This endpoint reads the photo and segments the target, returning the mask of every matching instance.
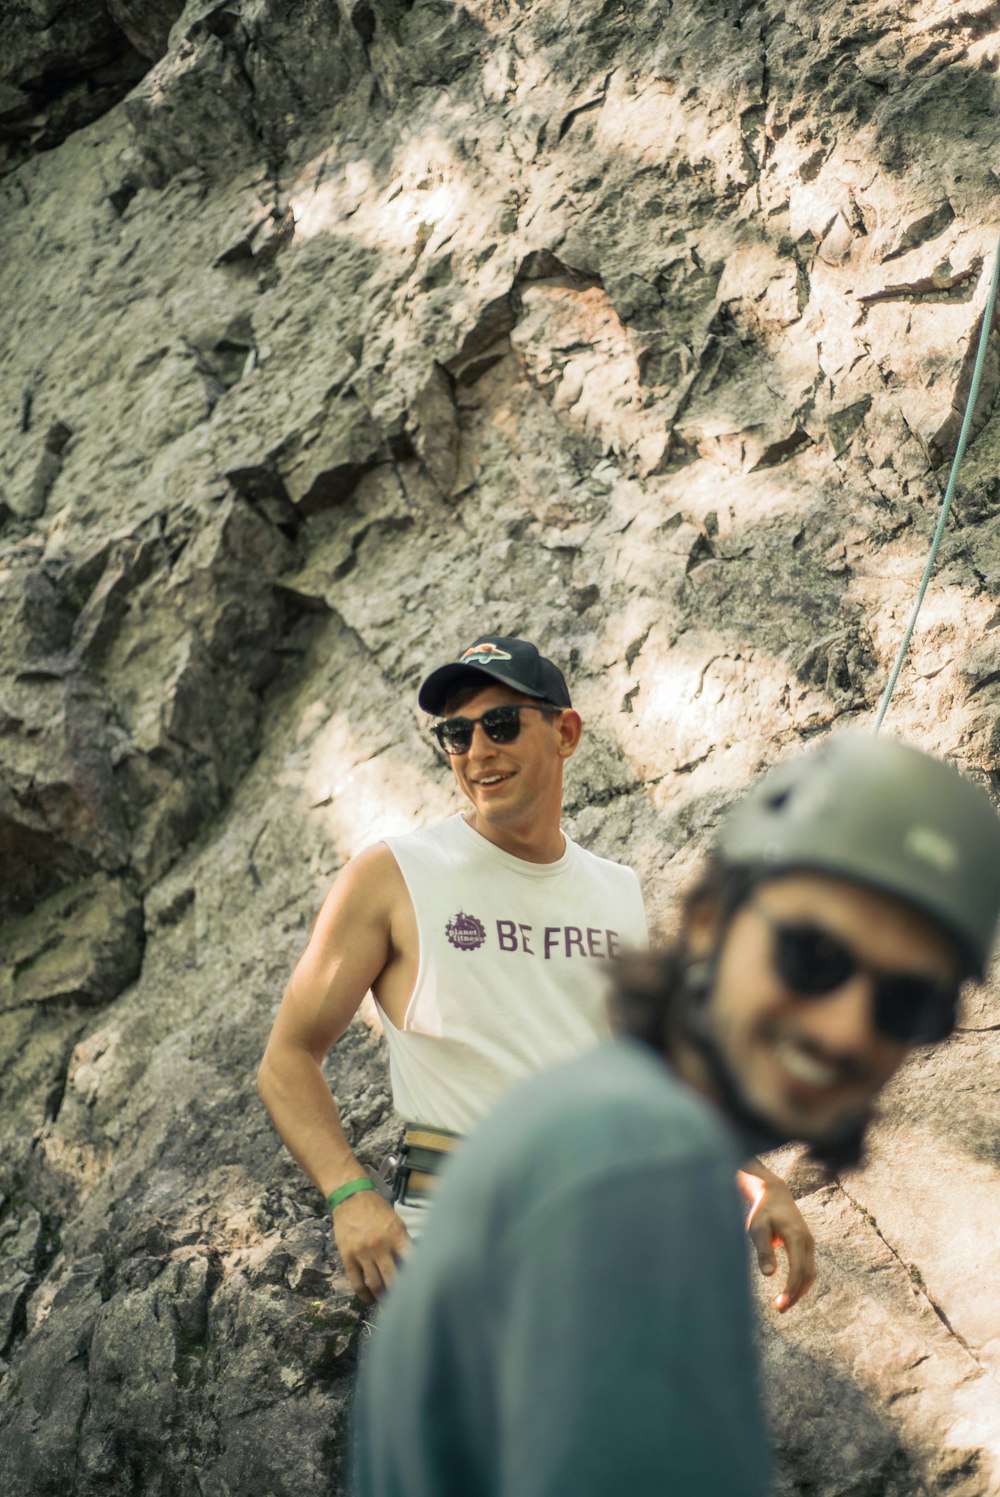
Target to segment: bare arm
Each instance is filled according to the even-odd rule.
[[[394,945],[394,915],[403,882],[394,858],[383,844],[360,853],[338,876],[320,911],[311,938],[287,985],[258,1073],[258,1089],[284,1144],[324,1195],[365,1173],[345,1137],[336,1103],[320,1068],[324,1056],[346,1029],[369,989],[398,955]],[[350,1197],[335,1209],[333,1222],[336,1241],[353,1288],[364,1300],[374,1299],[390,1281],[409,1240],[401,1221],[389,1205],[377,1195],[367,1191]]]

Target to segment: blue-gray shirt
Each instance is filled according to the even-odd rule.
[[[456,1154],[422,1236],[376,1322],[364,1355],[355,1415],[355,1478],[358,1497],[737,1497],[762,1497],[769,1490],[769,1463],[757,1381],[742,1213],[734,1178],[740,1146],[712,1108],[679,1082],[651,1050],[621,1039],[520,1087]]]

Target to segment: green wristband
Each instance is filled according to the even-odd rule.
[[[329,1193],[326,1197],[326,1205],[329,1212],[331,1212],[344,1201],[355,1194],[363,1191],[374,1190],[374,1185],[368,1175],[348,1182]]]

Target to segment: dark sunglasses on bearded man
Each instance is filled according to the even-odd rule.
[[[957,1019],[958,983],[941,981],[915,973],[884,970],[865,962],[838,937],[814,922],[780,921],[754,905],[751,909],[770,927],[772,934],[772,965],[777,976],[789,990],[802,999],[822,999],[830,996],[858,974],[864,974],[872,983],[875,1027],[886,1038],[904,1044],[927,1044],[942,1040],[953,1031]]]

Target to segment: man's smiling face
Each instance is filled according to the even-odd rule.
[[[458,787],[473,806],[475,828],[502,846],[507,832],[519,837],[540,821],[554,817],[557,826],[561,808],[563,763],[575,749],[580,733],[580,718],[572,709],[538,712],[539,701],[499,683],[487,685],[459,707],[442,714],[445,719],[457,717],[476,719],[494,707],[521,704],[530,709],[520,713],[520,731],[511,743],[499,744],[491,740],[477,721],[468,752],[450,757]]]
[[[940,985],[943,993],[957,988],[959,973],[954,945],[936,925],[897,900],[839,878],[805,873],[779,877],[765,884],[736,912],[724,935],[710,1007],[713,1031],[730,1074],[737,1078],[745,1100],[761,1116],[790,1137],[816,1142],[867,1116],[877,1095],[909,1053],[912,1045],[881,1033],[876,1023],[873,978],[860,968],[827,993],[808,997],[785,984],[775,968],[775,930],[783,923],[817,927],[845,946],[869,969]],[[694,941],[698,956],[707,954],[711,939],[707,929]]]

